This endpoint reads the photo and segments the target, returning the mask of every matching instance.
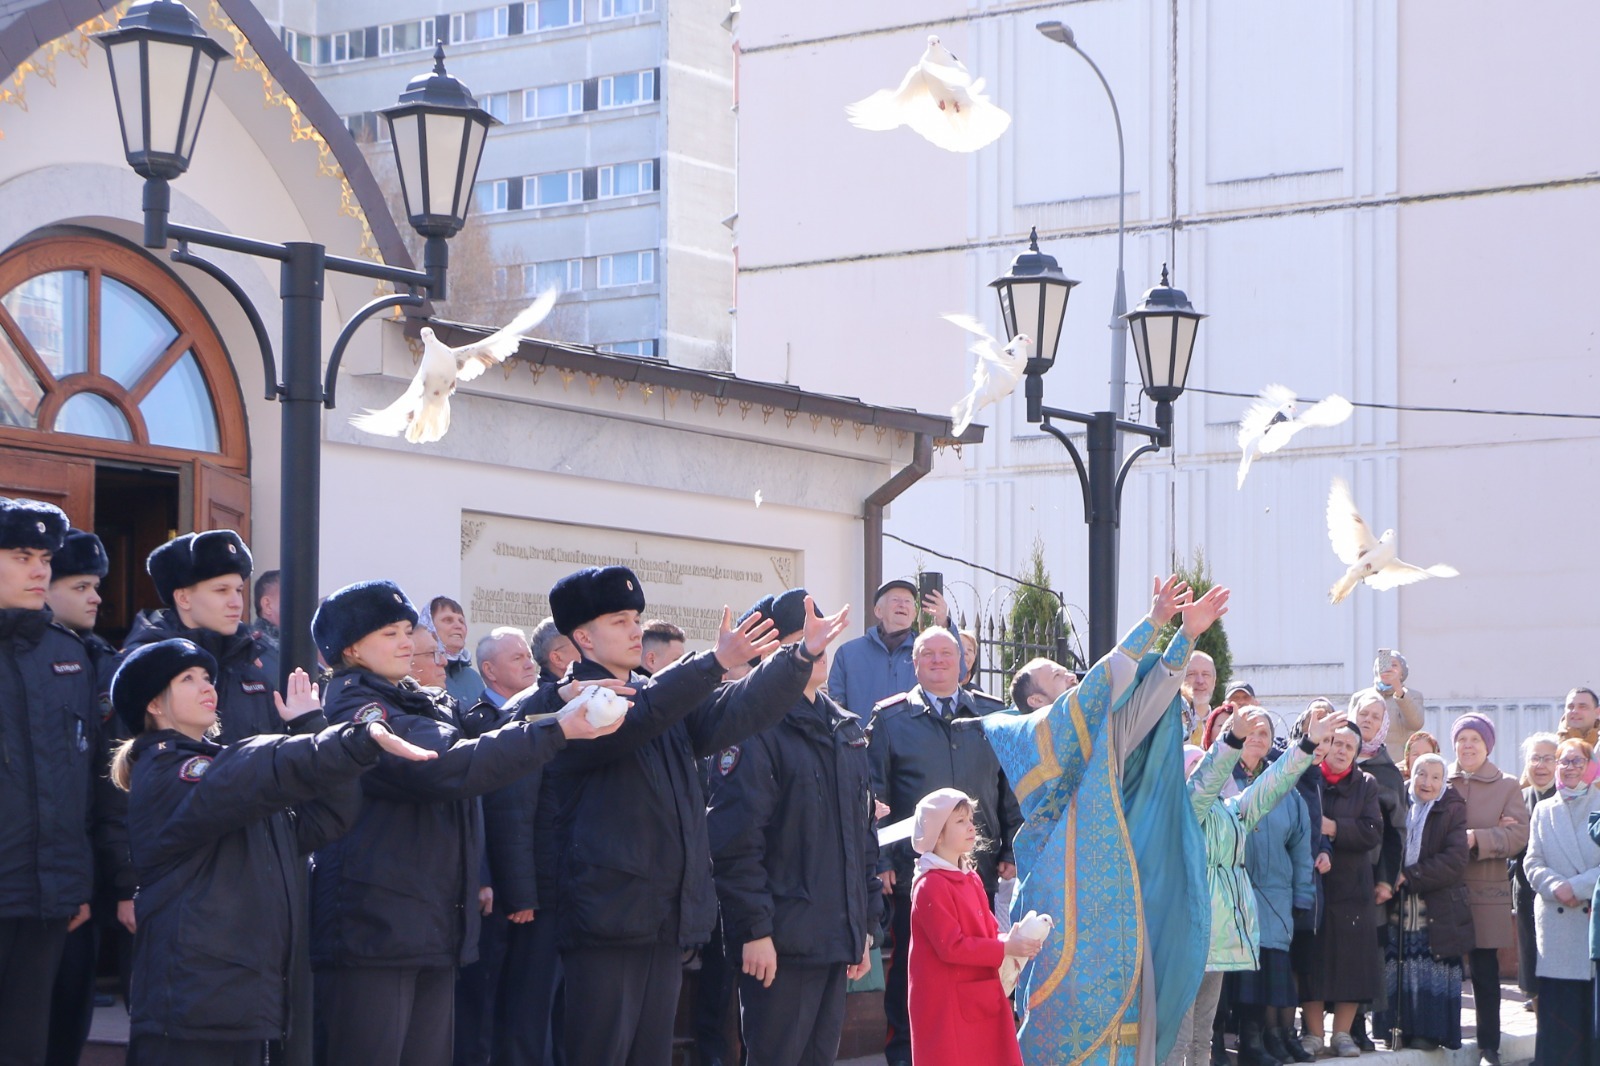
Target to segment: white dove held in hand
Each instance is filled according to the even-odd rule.
[[[1406,563],[1396,556],[1395,530],[1389,529],[1376,539],[1354,504],[1348,484],[1343,479],[1335,478],[1330,491],[1326,515],[1329,535],[1335,555],[1348,566],[1347,572],[1330,588],[1330,603],[1341,603],[1359,583],[1364,583],[1376,590],[1386,590],[1434,577],[1458,577],[1458,571],[1451,566],[1439,564],[1425,568]]]
[[[1008,128],[1012,117],[983,94],[984,79],[973,79],[963,64],[940,43],[939,37],[930,35],[924,55],[906,74],[898,88],[881,90],[845,108],[852,124],[861,129],[883,131],[907,125],[936,146],[954,152],[972,152],[993,142]]]
[[[581,707],[588,722],[598,729],[603,729],[625,715],[628,709],[627,701],[611,689],[595,685],[591,685],[584,688],[578,697],[567,707]]]
[[[1025,334],[1020,334],[1004,347],[973,317],[961,314],[947,314],[940,317],[979,338],[968,348],[977,358],[972,380],[972,389],[951,410],[953,436],[959,437],[971,423],[979,409],[1000,401],[1013,392],[1034,352],[1033,341]]]
[[[1042,915],[1030,910],[1025,916],[1012,925],[1009,934],[1032,940],[1043,941],[1053,929],[1054,925],[1053,919],[1048,915]],[[1021,958],[1007,955],[1003,961],[1000,972],[1001,981],[1008,994],[1014,990],[1018,982],[1025,963]]]
[[[1279,450],[1299,431],[1309,427],[1326,428],[1338,425],[1349,419],[1354,409],[1350,402],[1336,393],[1300,412],[1293,391],[1281,385],[1268,385],[1242,416],[1237,441],[1243,452],[1235,486],[1241,489],[1254,457]]]
[[[483,340],[452,349],[437,339],[432,329],[426,326],[419,332],[425,348],[419,367],[404,395],[383,410],[368,410],[350,420],[356,428],[379,435],[396,436],[402,433],[411,444],[439,441],[451,425],[449,399],[458,382],[472,381],[491,365],[498,365],[517,351],[521,337],[541,323],[552,311],[559,291],[552,286],[509,324]]]

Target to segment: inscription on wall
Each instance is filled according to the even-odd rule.
[[[620,565],[634,570],[643,585],[647,605],[644,617],[666,619],[684,630],[691,650],[709,646],[715,639],[724,604],[732,608],[735,618],[760,597],[801,583],[802,553],[790,550],[463,511],[461,535],[461,574],[473,642],[497,626],[508,625],[530,630],[549,613],[548,591],[557,579],[582,567]]]

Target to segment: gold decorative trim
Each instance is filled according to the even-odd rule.
[[[63,56],[71,58],[87,69],[92,35],[114,29],[120,20],[127,5],[123,4],[110,11],[84,22],[72,31],[42,45],[18,66],[0,86],[0,104],[9,104],[28,112],[26,84],[31,75],[41,77],[53,88],[56,84],[56,61]],[[4,131],[0,129],[0,139],[4,139]]]

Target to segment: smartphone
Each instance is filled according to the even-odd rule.
[[[924,571],[918,574],[918,598],[919,604],[932,591],[943,592],[943,575],[939,572]]]

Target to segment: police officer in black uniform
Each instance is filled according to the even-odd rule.
[[[139,614],[124,644],[124,653],[149,643],[180,637],[193,641],[216,659],[219,671],[215,679],[219,703],[220,742],[225,744],[263,734],[283,734],[287,728],[277,715],[272,695],[280,679],[268,676],[263,665],[268,650],[243,622],[247,581],[254,565],[248,547],[232,529],[183,534],[153,550],[146,563],[148,572],[165,607]]]
[[[51,555],[60,550],[69,526],[63,511],[35,500],[0,498],[0,1010],[0,1064],[34,1064],[43,1060],[48,1042],[52,989],[67,934],[89,919],[93,885],[93,857],[90,831],[92,778],[101,748],[93,659],[80,638],[54,621],[47,604]]]
[[[558,628],[572,639],[583,657],[569,669],[569,682],[625,682],[637,691],[623,727],[607,739],[563,751],[545,771],[557,797],[556,830],[561,857],[556,908],[566,980],[564,1033],[567,1063],[666,1066],[671,1060],[673,1020],[681,986],[683,949],[705,943],[717,914],[698,760],[775,723],[802,692],[816,660],[845,624],[845,610],[828,619],[809,619],[801,642],[783,648],[738,683],[720,684],[725,671],[771,649],[777,643],[770,622],[753,617],[736,629],[726,608],[715,650],[686,656],[649,679],[639,675],[644,594],[636,575],[625,567],[583,569],[556,582],[549,599]],[[547,688],[523,703],[522,713],[536,712],[554,697]]]
[[[871,967],[868,952],[883,906],[865,727],[859,718],[819,692],[828,679],[826,657],[818,657],[804,691],[780,723],[719,754],[715,762],[707,821],[730,961],[742,952],[743,974],[738,982],[747,1066],[828,1066],[836,1060],[845,1014],[846,983]],[[790,589],[765,606],[785,642],[797,639],[805,623],[805,589]]]

